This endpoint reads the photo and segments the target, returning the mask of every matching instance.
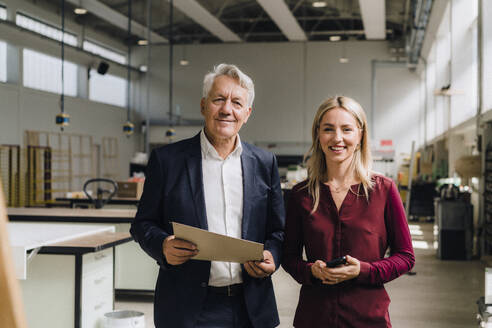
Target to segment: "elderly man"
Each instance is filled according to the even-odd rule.
[[[280,266],[284,224],[284,210],[276,161],[272,154],[241,141],[238,132],[251,115],[254,96],[254,86],[252,80],[234,65],[220,64],[204,78],[201,112],[205,120],[205,126],[195,137],[162,147],[152,152],[148,165],[144,190],[131,232],[144,251],[156,260],[160,269],[155,291],[154,320],[156,327],[184,328],[193,327],[276,327],[279,323],[271,275]],[[199,251],[194,244],[184,240],[176,239],[172,232],[171,220],[229,236],[264,243],[263,261],[250,261],[242,264],[236,263],[192,260]]]

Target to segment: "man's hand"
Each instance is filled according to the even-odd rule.
[[[272,255],[270,251],[264,249],[263,254],[263,261],[249,261],[244,263],[244,267],[249,275],[255,278],[263,278],[269,276],[274,273],[275,269],[275,263]]]
[[[175,235],[171,235],[164,240],[163,245],[163,253],[165,257],[167,262],[172,265],[177,265],[182,264],[189,260],[192,257],[198,254],[199,250],[197,249],[196,245],[188,241],[180,239],[176,239]]]

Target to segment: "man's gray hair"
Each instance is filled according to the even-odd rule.
[[[223,75],[228,76],[234,79],[238,82],[240,86],[246,89],[248,93],[248,107],[252,107],[253,102],[255,94],[254,88],[254,84],[251,78],[244,73],[235,65],[222,63],[217,66],[215,66],[213,71],[206,74],[204,78],[203,85],[203,97],[207,98],[210,91],[212,87],[214,80],[218,77]]]

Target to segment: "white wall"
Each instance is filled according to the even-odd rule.
[[[397,154],[402,153],[411,153],[411,147],[412,141],[416,141],[416,146],[421,145],[423,141],[423,136],[419,135],[418,122],[423,119],[423,112],[420,106],[420,89],[419,91],[420,80],[418,74],[409,74],[408,70],[405,66],[387,65],[382,64],[377,66],[376,73],[377,89],[376,96],[374,126],[371,130],[375,141],[383,139],[392,139]]]
[[[199,104],[201,96],[203,76],[217,64],[224,62],[235,64],[254,79],[256,92],[253,115],[241,131],[241,139],[255,143],[277,143],[280,152],[287,153],[291,150],[298,154],[306,150],[310,142],[312,120],[320,103],[329,96],[338,95],[347,95],[358,100],[370,116],[371,108],[371,60],[389,60],[388,42],[380,41],[353,42],[340,43],[320,42],[296,43],[266,43],[186,45],[186,53],[190,66],[178,66],[183,52],[182,46],[175,46],[173,105],[179,105],[182,117],[189,119],[200,119]],[[412,126],[417,127],[419,116],[415,114],[419,109],[418,100],[419,78],[403,66],[395,68],[391,67],[377,72],[376,77],[381,79],[377,94],[374,127],[370,127],[378,139],[382,138],[395,140],[396,151],[409,152]],[[168,110],[168,46],[153,47],[150,69],[151,73],[151,97],[150,106],[152,119],[166,119]],[[139,49],[134,57],[137,64],[144,64],[146,60],[146,49]],[[338,60],[344,50],[350,60],[349,64],[340,64]]]
[[[0,83],[0,144],[12,144],[23,145],[24,131],[28,130],[60,132],[60,128],[55,125],[55,117],[60,111],[60,95],[22,87],[22,57],[7,61],[8,83]],[[79,86],[80,98],[65,97],[65,110],[70,116],[70,126],[64,129],[68,133],[80,134],[93,136],[95,144],[100,144],[102,137],[118,137],[120,169],[116,174],[121,178],[127,178],[129,169],[129,161],[138,147],[139,136],[125,137],[122,131],[122,127],[126,120],[126,108],[117,107],[87,100],[87,85]],[[22,56],[22,49],[29,48],[56,57],[60,57],[60,46],[58,42],[29,31],[15,27],[15,12],[20,11],[58,27],[60,23],[60,17],[57,13],[53,13],[49,7],[41,7],[29,1],[21,0],[4,0],[9,15],[10,23],[0,22],[0,39],[7,42],[12,54]],[[80,46],[84,37],[99,42],[122,52],[126,52],[126,46],[123,42],[102,34],[95,29],[81,25],[67,17],[66,24],[66,30],[77,34]],[[87,67],[96,67],[101,57],[85,52],[78,48],[67,46],[65,50],[65,60],[71,61],[78,64],[81,73],[79,83],[87,83],[86,73]],[[126,66],[110,62],[109,74],[126,77]],[[139,73],[132,73],[132,79],[136,80],[142,77]],[[132,95],[132,102],[136,108],[135,99]]]
[[[55,117],[60,111],[59,103],[60,95],[35,90],[12,84],[0,83],[0,132],[0,144],[12,144],[23,145],[24,131],[27,130],[60,132],[60,128],[55,125]],[[126,110],[118,107],[102,104],[79,98],[65,97],[65,110],[70,116],[71,124],[64,129],[68,133],[90,135],[94,137],[94,142],[100,144],[103,136],[118,137],[119,155],[119,178],[128,178],[129,162],[136,148],[137,137],[133,136],[128,138],[123,135],[122,127],[126,120]]]

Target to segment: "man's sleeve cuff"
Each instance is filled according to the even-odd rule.
[[[164,235],[160,236],[154,240],[153,250],[155,251],[154,257],[159,265],[160,265],[162,269],[167,269],[169,268],[169,264],[167,262],[163,252],[163,244],[164,240],[168,237],[163,234]]]

